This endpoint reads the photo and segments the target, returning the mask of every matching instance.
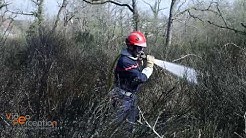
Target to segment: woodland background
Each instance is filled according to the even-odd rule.
[[[51,137],[126,137],[126,132],[122,129],[111,130],[110,124],[113,112],[107,95],[112,84],[113,61],[125,45],[124,41],[129,32],[136,30],[140,30],[145,33],[148,43],[148,48],[146,52],[160,59],[192,67],[198,71],[199,85],[190,84],[157,67],[154,68],[154,73],[138,94],[139,98],[139,105],[142,115],[142,125],[138,124],[132,137],[141,138],[162,137],[195,138],[215,138],[246,137],[246,51],[246,0],[192,0],[188,1],[172,0],[168,9],[160,5],[161,0],[155,0],[155,4],[151,4],[146,0],[145,4],[151,7],[150,12],[140,8],[136,0],[115,1],[97,0],[92,1],[86,0],[64,0],[56,17],[49,18],[44,15],[43,0],[33,0],[34,11],[30,13],[25,13],[21,11],[11,11],[8,7],[10,3],[0,0],[0,53],[0,110],[1,116],[0,131],[1,137],[28,137],[32,138]],[[56,120],[60,128],[56,130],[33,130],[17,129],[6,124],[5,114],[9,113],[30,114],[33,120]],[[33,17],[32,21],[20,20],[15,18],[20,15]],[[165,9],[169,14],[162,14]]]

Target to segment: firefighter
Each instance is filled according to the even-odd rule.
[[[145,56],[146,62],[144,67],[143,64],[143,50],[147,47],[146,43],[146,39],[143,33],[142,33],[138,31],[133,31],[135,32],[131,32],[129,36],[125,40],[127,48],[123,49],[117,63],[115,70],[115,86],[113,90],[114,92],[114,97],[113,104],[116,109],[116,122],[121,123],[126,120],[127,121],[131,124],[135,124],[138,114],[138,110],[136,105],[136,101],[137,99],[136,94],[138,90],[140,85],[148,80],[148,79],[151,75],[153,71],[154,62],[155,58],[153,56],[149,55]],[[131,125],[130,130],[130,131],[133,129],[133,125]]]

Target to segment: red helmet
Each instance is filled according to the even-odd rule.
[[[146,39],[144,35],[144,34],[139,31],[135,31],[131,32],[129,36],[128,36],[126,40],[126,44],[129,45],[144,47],[147,47],[146,43]]]

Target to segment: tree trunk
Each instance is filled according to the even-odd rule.
[[[60,20],[60,16],[62,12],[66,7],[68,3],[68,1],[67,0],[63,0],[62,4],[60,8],[56,17],[56,18],[52,31],[53,33],[55,31],[57,27]]]
[[[39,30],[41,29],[41,25],[44,19],[43,15],[44,11],[43,8],[44,4],[44,0],[37,0],[37,4],[38,8],[36,17],[38,22],[38,26]]]
[[[135,31],[139,30],[139,24],[138,26],[139,21],[139,17],[137,9],[136,0],[132,0],[133,16],[134,29]]]
[[[132,6],[128,5],[129,4],[124,4],[114,1],[110,0],[108,1],[92,0],[91,1],[87,0],[82,0],[85,2],[93,5],[97,5],[101,4],[110,3],[120,6],[122,6],[123,8],[123,6],[128,8],[133,14],[133,22],[134,30],[139,30],[139,24],[138,26],[139,21],[139,17],[137,9],[136,0],[132,0]]]
[[[166,45],[167,51],[170,46],[172,41],[171,42],[172,36],[172,31],[173,17],[174,9],[176,1],[177,0],[172,0],[171,3],[169,16],[167,28],[166,35]]]

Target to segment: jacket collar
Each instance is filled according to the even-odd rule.
[[[134,60],[135,60],[139,59],[137,57],[133,57],[128,51],[127,49],[123,49],[121,52],[121,56],[122,55],[126,56]]]

